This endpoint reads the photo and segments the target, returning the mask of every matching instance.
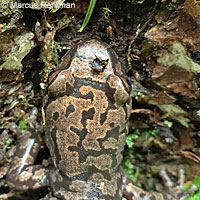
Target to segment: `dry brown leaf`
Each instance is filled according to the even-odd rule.
[[[200,31],[200,3],[199,1],[191,0],[186,0],[186,1],[182,10],[177,17],[173,18],[169,17],[166,21],[165,11],[167,10],[160,10],[158,14],[155,18],[157,20],[158,24],[151,29],[150,31],[145,34],[145,37],[152,40],[161,42],[168,41],[178,41],[182,43],[188,44],[190,46],[195,50],[200,50],[200,39],[199,35]]]
[[[184,4],[184,10],[190,15],[191,15],[195,22],[199,24],[200,26],[200,1],[196,0],[186,0]]]

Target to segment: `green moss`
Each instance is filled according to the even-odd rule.
[[[164,113],[168,113],[168,116],[172,119],[179,121],[179,124],[180,122],[183,126],[188,127],[189,127],[189,126],[188,122],[191,121],[187,118],[183,116],[187,114],[187,113],[178,106],[174,104],[164,104],[162,105],[157,105]]]
[[[185,69],[186,70],[195,73],[195,74],[200,73],[200,65],[194,62],[193,61],[192,59],[187,56],[184,47],[179,43],[174,43],[169,49],[169,52],[170,50],[171,54],[163,54],[161,57],[157,58],[157,62],[165,66],[171,66],[175,65]]]
[[[139,175],[139,169],[132,164],[131,160],[132,160],[134,153],[134,144],[136,147],[136,140],[138,139],[142,139],[142,141],[144,141],[148,140],[148,138],[153,137],[158,133],[158,130],[155,129],[151,130],[142,131],[138,129],[136,129],[133,133],[129,134],[126,139],[126,143],[128,147],[129,148],[125,150],[124,155],[124,160],[122,164],[123,167],[125,172],[129,177],[132,181],[136,182]],[[141,142],[143,143],[145,142]]]
[[[23,118],[19,121],[19,126],[18,124],[19,129],[24,130],[27,128],[27,124],[28,124],[26,120]]]
[[[184,116],[188,115],[187,114],[182,108],[175,104],[159,104],[158,102],[151,100],[149,100],[148,103],[154,105],[155,105],[164,113],[166,113],[169,118],[179,122],[180,123],[184,126],[187,127],[189,127],[188,121],[189,123],[190,120]]]
[[[32,33],[24,33],[19,36],[15,37],[14,41],[15,41],[13,46],[11,49],[11,50],[5,59],[5,62],[1,65],[0,66],[0,70],[4,69],[11,70],[22,70],[22,66],[23,67],[21,62],[23,58],[27,55],[34,46],[34,41],[33,43],[32,39],[34,36],[34,34]]]

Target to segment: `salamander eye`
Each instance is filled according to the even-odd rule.
[[[131,92],[131,82],[127,79],[123,77],[120,77],[120,78],[124,84],[126,88],[129,93]]]
[[[50,72],[47,79],[48,84],[50,84],[55,78],[58,74],[59,74],[60,70],[54,70]]]

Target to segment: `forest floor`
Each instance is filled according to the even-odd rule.
[[[200,2],[193,0],[164,0],[156,2],[152,0],[136,1],[132,0],[98,1],[88,25],[83,32],[79,32],[88,8],[88,0],[84,1],[76,1],[76,9],[60,9],[56,11],[49,9],[13,8],[9,6],[0,6],[0,144],[0,199],[11,199],[15,200],[26,199],[39,199],[46,191],[41,191],[36,194],[18,192],[9,188],[5,181],[6,175],[16,147],[16,136],[9,129],[9,123],[14,122],[23,126],[25,114],[29,112],[35,105],[40,110],[48,73],[59,64],[60,59],[71,47],[81,41],[91,39],[98,39],[108,44],[118,55],[125,73],[132,81],[132,89],[133,107],[130,122],[130,129],[125,150],[123,166],[132,179],[141,187],[148,191],[153,191],[161,181],[158,172],[161,167],[165,167],[174,181],[179,177],[177,172],[180,167],[184,167],[186,181],[190,181],[200,175],[200,102],[199,94],[200,82]],[[37,162],[41,162],[45,157],[45,152],[42,148]],[[37,119],[41,122],[41,113]]]

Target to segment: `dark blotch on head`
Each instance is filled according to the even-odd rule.
[[[70,114],[71,112],[72,114],[75,110],[73,105],[71,104],[67,107],[65,116],[67,119]]]
[[[116,89],[110,87],[108,83],[107,82],[105,87],[106,93],[106,95],[110,101],[115,102],[114,96]]]
[[[66,95],[69,96],[73,93],[73,89],[74,90],[72,86],[67,82],[66,85]]]
[[[55,120],[55,122],[58,118],[59,117],[59,113],[57,112],[56,111],[53,115],[53,120]]]

